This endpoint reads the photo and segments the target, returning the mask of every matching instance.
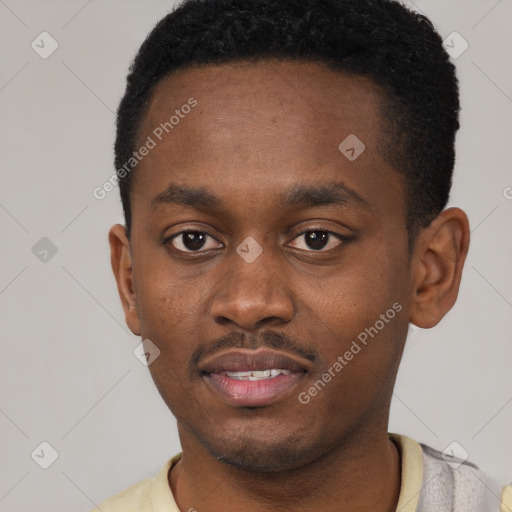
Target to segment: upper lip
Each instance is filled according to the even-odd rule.
[[[265,370],[268,369],[286,369],[295,372],[306,372],[310,363],[305,361],[304,359],[267,349],[249,350],[237,349],[222,353],[206,359],[199,367],[200,372],[205,373],[213,373],[230,371],[234,372],[239,371]]]

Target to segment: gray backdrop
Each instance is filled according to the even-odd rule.
[[[174,5],[172,1],[70,0],[0,0],[0,160],[1,164],[0,211],[1,230],[0,301],[2,357],[0,361],[0,510],[25,512],[86,510],[110,495],[155,472],[180,449],[174,419],[155,390],[148,370],[132,353],[141,340],[127,330],[110,266],[106,231],[122,218],[117,189],[100,202],[91,193],[113,173],[114,113],[123,91],[128,64],[148,31]],[[510,172],[512,131],[512,77],[510,73],[512,0],[449,1],[419,0],[412,6],[428,15],[437,26],[457,64],[461,85],[462,127],[457,140],[458,155],[451,203],[467,210],[472,226],[472,244],[457,305],[435,330],[412,329],[399,376],[392,408],[390,429],[439,448],[464,454],[502,482],[512,479],[512,343],[511,239],[512,177]]]

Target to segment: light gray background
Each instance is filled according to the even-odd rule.
[[[117,188],[101,201],[92,197],[93,188],[103,183],[113,172],[114,113],[124,88],[128,65],[148,31],[174,4],[169,1],[74,0],[60,1],[0,0],[0,161],[1,165],[0,210],[1,231],[0,300],[2,358],[0,362],[0,511],[23,512],[88,510],[101,500],[154,473],[180,449],[174,419],[156,391],[148,371],[132,354],[140,340],[127,330],[110,267],[107,233],[111,224],[123,221]],[[457,142],[458,155],[451,203],[467,210],[472,227],[472,243],[457,305],[438,327],[429,331],[412,329],[399,376],[392,408],[390,429],[442,450],[455,440],[469,453],[470,459],[504,483],[512,479],[512,343],[512,287],[511,198],[512,84],[510,60],[512,36],[512,2],[508,0],[453,1],[417,1],[413,7],[425,12],[435,23],[444,39],[456,30],[470,45],[456,61],[461,84],[462,126]],[[30,454],[45,440],[58,451],[58,459],[46,471],[38,466]],[[30,46],[42,31],[48,31],[60,45],[50,57],[43,60]],[[47,236],[59,251],[44,264],[32,252],[33,245]],[[38,451],[40,461],[50,453],[44,447]]]

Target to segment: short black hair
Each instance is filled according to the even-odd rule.
[[[115,160],[128,237],[131,232],[130,192],[133,172],[119,172],[133,156],[143,118],[155,87],[162,79],[177,69],[204,64],[220,64],[233,61],[255,61],[259,59],[291,59],[323,63],[335,70],[370,78],[384,91],[386,100],[382,115],[386,123],[387,142],[380,145],[384,156],[405,178],[407,213],[406,224],[410,237],[432,220],[447,205],[455,160],[455,134],[459,127],[459,90],[454,66],[443,46],[441,37],[428,19],[393,0],[186,0],[158,22],[142,44],[129,70],[126,89],[117,112],[117,134],[115,144]]]

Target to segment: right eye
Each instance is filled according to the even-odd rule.
[[[213,244],[213,245],[204,249],[204,246],[208,239],[215,241],[217,240],[211,235],[203,231],[195,230],[187,230],[174,234],[165,241],[171,244],[173,248],[181,252],[190,253],[197,253],[202,249],[206,251],[218,248],[221,244],[217,241],[217,245]]]

